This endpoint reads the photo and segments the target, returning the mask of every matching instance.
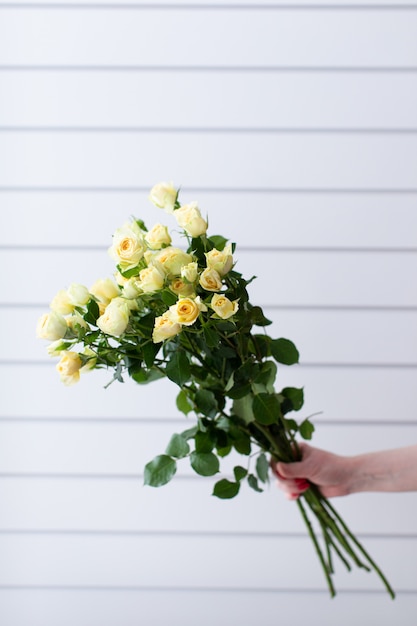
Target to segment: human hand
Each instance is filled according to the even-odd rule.
[[[285,493],[287,498],[291,500],[296,499],[313,484],[317,486],[321,494],[328,498],[350,494],[350,479],[351,473],[350,458],[339,456],[311,446],[305,443],[298,444],[302,460],[290,463],[284,463],[280,462],[272,464],[272,469],[278,481],[278,485]]]

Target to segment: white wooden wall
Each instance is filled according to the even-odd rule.
[[[56,291],[74,281],[89,284],[113,271],[106,253],[113,231],[133,213],[151,224],[161,219],[146,199],[150,186],[163,179],[182,186],[182,200],[197,200],[209,216],[211,228],[238,242],[238,268],[246,275],[257,274],[250,293],[274,322],[273,335],[290,337],[301,350],[302,365],[282,370],[280,383],[305,386],[305,415],[319,411],[315,444],[346,454],[408,444],[417,440],[417,216],[417,3],[347,3],[212,2],[106,4],[91,2],[0,2],[0,254],[2,274],[0,297],[0,623],[4,626],[90,626],[251,624],[415,625],[417,604],[417,494],[361,494],[334,502],[391,579],[399,597],[391,603],[374,575],[337,573],[338,598],[330,602],[315,556],[293,503],[288,503],[273,486],[261,496],[246,489],[235,501],[223,502],[211,498],[211,480],[196,477],[185,467],[171,485],[159,490],[142,487],[143,464],[163,450],[172,432],[187,427],[174,408],[175,386],[163,381],[142,389],[129,381],[104,390],[107,374],[86,375],[77,387],[64,388],[34,331],[36,322]]]

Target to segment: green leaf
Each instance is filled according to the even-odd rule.
[[[303,388],[299,388],[287,387],[281,391],[282,396],[288,401],[290,405],[289,410],[297,411],[301,409],[303,405],[304,401],[304,393]],[[286,410],[283,412],[287,412]]]
[[[213,392],[209,390],[203,389],[199,389],[195,394],[194,399],[196,406],[197,410],[204,415],[208,417],[215,417],[218,410],[218,406],[217,401]]]
[[[292,431],[294,434],[297,433],[299,428],[297,422],[293,419],[291,419],[285,418],[284,421],[286,428],[288,431]]]
[[[159,487],[168,483],[176,473],[176,461],[169,456],[165,455],[158,455],[150,462],[145,466],[144,475],[144,484],[155,487]]]
[[[269,393],[274,393],[274,383],[276,378],[277,368],[276,364],[272,361],[267,361],[262,364],[260,371],[254,379],[254,383],[259,385],[264,385]]]
[[[272,323],[273,322],[264,316],[262,309],[260,306],[254,306],[254,307],[250,309],[250,316],[252,324],[258,326],[264,326],[271,325]]]
[[[164,377],[164,373],[159,370],[154,368],[147,370],[143,368],[130,374],[132,379],[139,384],[147,384],[154,381]]]
[[[185,440],[193,439],[198,431],[198,427],[196,426],[194,426],[182,432],[181,435]]]
[[[244,478],[246,477],[247,473],[248,473],[246,469],[241,466],[235,466],[233,470],[236,481],[240,481]]]
[[[227,396],[232,399],[236,401],[242,399],[250,394],[251,390],[251,383],[245,383],[243,384],[236,384],[227,392]]]
[[[219,472],[219,461],[217,456],[211,452],[207,453],[201,453],[193,451],[190,456],[190,462],[191,466],[197,474],[204,476],[211,476]]]
[[[261,424],[267,425],[270,424],[277,423],[281,412],[279,402],[275,394],[261,393],[254,397],[252,405],[254,415],[256,420]]]
[[[176,401],[176,405],[179,411],[180,411],[186,415],[190,412],[193,408],[189,401],[187,394],[184,390],[181,390],[177,396]]]
[[[215,248],[220,251],[222,251],[228,241],[229,240],[220,235],[211,235],[208,240],[213,246]]]
[[[165,289],[160,292],[160,295],[162,300],[168,307],[176,303],[178,299],[178,296],[169,290]]]
[[[301,437],[306,440],[311,440],[315,428],[313,424],[307,418],[300,424],[299,428],[299,432]]]
[[[161,347],[160,343],[157,344],[149,342],[144,344],[141,348],[143,358],[147,367],[150,368],[154,364],[155,358],[157,354]]]
[[[140,229],[146,232],[148,230],[143,220],[139,219],[135,219],[136,224],[138,225]]]
[[[180,434],[173,434],[171,438],[165,451],[167,455],[180,459],[188,455],[190,448],[187,442],[184,437]]]
[[[195,443],[195,448],[196,452],[201,453],[209,453],[213,450],[215,443],[209,432],[204,432],[198,431],[194,437]]]
[[[131,278],[131,277],[139,275],[140,271],[141,268],[137,266],[133,268],[127,270],[123,270],[123,268],[119,265],[117,265],[117,268],[121,275],[126,278]]]
[[[233,405],[233,412],[239,417],[247,424],[254,421],[255,417],[252,408],[253,396],[249,394],[242,397],[234,400]]]
[[[227,382],[225,388],[224,386],[224,391],[227,393],[233,387],[234,383],[234,373],[232,372]]]
[[[261,453],[258,457],[256,463],[256,472],[259,479],[264,483],[268,482],[269,478],[269,464],[265,454]]]
[[[203,330],[204,334],[204,338],[206,343],[209,348],[215,348],[219,345],[220,338],[219,334],[212,328],[208,326],[205,326]]]
[[[271,353],[275,360],[279,363],[287,365],[291,365],[299,362],[299,353],[296,347],[290,340],[282,338],[271,340]]]
[[[87,310],[83,317],[83,318],[87,323],[95,325],[97,320],[100,315],[98,303],[93,299],[90,299],[88,303],[87,304]]]
[[[234,497],[238,494],[240,487],[240,482],[232,482],[226,479],[223,479],[214,484],[213,495],[222,499],[230,499]]]
[[[249,474],[247,479],[250,487],[257,492],[261,493],[263,490],[259,487],[257,478],[252,474]]]
[[[224,447],[216,447],[216,451],[218,456],[223,458],[230,454],[232,447],[231,445],[228,445]]]
[[[233,445],[237,452],[244,455],[249,455],[251,452],[251,441],[249,436],[245,432],[240,432],[238,437],[233,439]]]
[[[271,337],[264,335],[252,335],[249,346],[252,353],[259,359],[267,357],[271,355]]]
[[[189,380],[190,376],[190,364],[188,359],[186,355],[183,351],[177,351],[172,354],[168,363],[166,366],[165,371],[168,378],[181,387],[184,384]]]

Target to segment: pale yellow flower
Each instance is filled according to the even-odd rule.
[[[38,338],[55,341],[64,337],[67,331],[67,323],[64,317],[55,311],[43,314],[38,321],[36,332]]]
[[[67,385],[71,385],[79,381],[80,375],[80,370],[82,366],[82,362],[80,357],[77,352],[69,351],[64,351],[61,356],[60,362],[57,364],[56,368],[60,376],[62,382]]]
[[[66,315],[72,313],[75,307],[68,294],[67,290],[63,289],[58,291],[52,300],[50,304],[50,308],[57,313],[61,315]]]
[[[234,315],[238,310],[238,300],[233,301],[233,302],[223,295],[219,294],[214,294],[211,301],[210,305],[215,313],[215,315],[222,319],[228,319]]]
[[[159,271],[157,267],[153,266],[150,266],[140,271],[139,278],[135,284],[139,289],[145,293],[150,293],[161,290],[164,285],[165,276]]]
[[[115,298],[107,305],[103,313],[97,320],[97,326],[106,334],[114,336],[119,336],[126,330],[129,320],[129,304],[121,298]]]
[[[169,285],[170,290],[174,292],[177,295],[181,297],[192,297],[194,294],[194,289],[193,285],[189,283],[185,283],[183,279],[179,277],[173,279]]]
[[[186,281],[190,283],[192,283],[196,280],[198,273],[198,266],[197,262],[193,261],[185,265],[181,268],[181,277]]]
[[[137,266],[143,256],[146,246],[144,241],[143,232],[139,227],[136,222],[126,224],[122,227],[116,230],[113,236],[113,243],[109,251],[110,256],[119,264],[123,272]]]
[[[97,361],[97,357],[95,353],[89,348],[87,346],[81,354],[83,356],[88,357],[88,359],[85,363],[81,368],[80,371],[81,373],[86,372],[92,370],[95,366]]]
[[[181,330],[181,326],[178,322],[173,321],[168,313],[165,314],[156,318],[153,331],[152,339],[154,343],[158,343],[178,334]]]
[[[233,265],[232,247],[229,243],[222,251],[216,250],[218,249],[213,249],[205,254],[206,258],[207,267],[216,270],[222,277],[226,274],[232,269]]]
[[[158,250],[165,246],[170,245],[172,240],[167,227],[159,223],[154,225],[152,229],[145,235],[145,239],[149,247],[154,250]]]
[[[67,290],[68,295],[70,300],[74,306],[80,307],[86,305],[91,298],[91,295],[88,290],[86,286],[76,283],[72,283]]]
[[[208,227],[207,223],[202,217],[200,211],[196,202],[193,202],[187,205],[184,205],[180,208],[174,211],[174,215],[179,225],[192,237],[198,237],[206,233]]]
[[[219,274],[215,269],[207,268],[201,273],[199,281],[200,285],[207,291],[219,291],[222,287],[222,282],[221,278]]]
[[[192,256],[189,254],[178,248],[170,246],[162,250],[153,257],[152,258],[154,264],[161,268],[164,273],[169,276],[172,277],[181,275],[181,271],[182,267],[189,264],[192,260]],[[147,259],[150,257],[147,254]]]
[[[76,326],[80,326],[82,328],[87,329],[88,325],[81,315],[76,311],[74,311],[74,313],[66,318],[67,327],[74,331]]]
[[[90,287],[89,291],[99,302],[107,304],[114,298],[120,295],[120,289],[116,283],[110,278],[104,279],[99,279]]]
[[[173,212],[178,193],[177,188],[176,190],[172,183],[168,183],[162,182],[157,184],[151,189],[149,197],[150,200],[156,207],[164,209],[169,213]]]
[[[207,307],[201,300],[199,296],[194,299],[190,298],[180,298],[177,302],[169,308],[169,317],[176,323],[184,325],[192,325],[197,319],[201,311],[207,311]]]

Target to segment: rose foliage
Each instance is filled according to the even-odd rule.
[[[238,453],[246,460],[234,466],[230,476],[219,479],[214,485],[213,495],[225,499],[236,497],[244,480],[255,492],[261,492],[268,481],[271,460],[292,461],[298,459],[297,436],[310,440],[314,429],[310,419],[297,420],[290,415],[303,407],[303,388],[286,387],[277,392],[275,385],[278,368],[298,363],[300,353],[289,339],[267,335],[265,329],[271,324],[260,307],[251,304],[247,289],[250,282],[235,270],[234,245],[220,235],[207,236],[207,224],[196,203],[180,206],[177,189],[162,182],[151,190],[150,201],[172,216],[183,231],[186,243],[183,248],[174,247],[167,227],[158,223],[149,231],[141,220],[134,219],[115,231],[109,253],[117,265],[116,281],[102,278],[89,288],[75,284],[57,294],[51,303],[51,310],[39,319],[37,335],[50,341],[48,353],[61,358],[56,368],[64,384],[76,383],[85,370],[104,368],[113,370],[113,380],[122,381],[125,373],[141,385],[166,377],[178,386],[177,409],[187,416],[194,415],[192,426],[173,435],[164,452],[145,466],[145,484],[156,487],[169,483],[176,472],[178,461],[187,457],[195,473],[204,476],[218,475],[221,460],[230,454],[232,459]],[[296,501],[323,569],[331,595],[335,593],[332,577],[334,554],[350,569],[350,563],[377,572],[392,596],[392,590],[382,573],[329,502],[312,486]]]

